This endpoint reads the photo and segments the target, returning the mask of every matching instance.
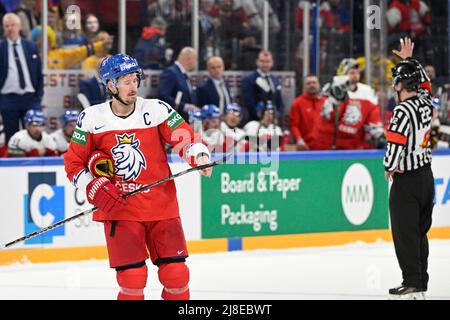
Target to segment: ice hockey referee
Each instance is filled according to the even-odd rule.
[[[429,277],[427,272],[429,249],[427,234],[431,226],[434,196],[434,181],[431,165],[432,158],[430,140],[431,125],[433,112],[430,82],[419,62],[412,58],[414,45],[409,38],[400,39],[401,50],[393,52],[402,59],[393,70],[393,88],[397,94],[399,104],[395,107],[387,134],[387,148],[384,162],[386,179],[392,181],[389,199],[391,226],[396,255],[402,272],[403,280],[401,286],[389,290],[390,299],[425,299]]]

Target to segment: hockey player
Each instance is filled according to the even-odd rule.
[[[311,150],[357,149],[385,148],[385,133],[381,119],[379,107],[366,100],[348,98],[348,76],[335,76],[332,83],[325,85],[323,91],[328,97],[323,106],[318,122],[314,129],[313,138],[311,145]]]
[[[360,67],[357,61],[352,58],[342,60],[337,70],[336,75],[339,76],[348,76],[348,82],[349,80],[348,89],[348,94],[349,98],[354,99],[363,99],[368,100],[375,105],[378,104],[378,99],[374,90],[374,89],[367,85],[360,82]]]
[[[223,152],[223,146],[225,141],[224,136],[220,129],[220,123],[222,115],[220,109],[216,105],[212,104],[208,104],[203,107],[200,112],[200,116],[202,120],[202,138],[208,147],[211,152],[215,152],[219,153]]]
[[[280,127],[276,125],[275,112],[275,108],[269,99],[267,104],[260,103],[257,108],[257,114],[261,121],[251,121],[245,125],[244,129],[246,134],[249,139],[249,151],[254,152],[259,152],[280,151],[282,139],[283,133]]]
[[[45,123],[45,118],[43,112],[39,110],[35,110],[31,109],[25,114],[24,119],[25,129],[16,132],[11,138],[8,144],[8,157],[29,157],[52,156],[57,156],[56,145],[52,137],[41,130]]]
[[[191,128],[171,106],[161,100],[153,99],[148,100],[137,96],[137,91],[141,80],[142,72],[135,59],[125,54],[117,54],[104,60],[100,66],[100,75],[102,81],[113,96],[112,100],[86,109],[79,115],[76,128],[67,153],[64,158],[67,175],[76,187],[86,190],[86,195],[89,202],[100,209],[94,213],[94,220],[103,222],[110,264],[117,272],[117,281],[120,287],[118,300],[143,300],[147,278],[147,267],[145,261],[149,256],[158,269],[159,280],[163,286],[162,300],[189,299],[189,270],[185,263],[188,253],[180,218],[175,185],[174,181],[169,181],[150,190],[136,194],[125,201],[121,196],[124,192],[128,192],[171,175],[164,146],[166,141],[192,166],[210,163],[210,154],[205,144],[194,142],[194,134]],[[208,168],[200,172],[210,177],[212,169]]]
[[[236,149],[239,152],[244,152],[248,151],[248,141],[245,140],[246,132],[237,126],[241,123],[242,115],[242,110],[239,104],[235,103],[231,103],[226,105],[224,111],[223,119],[221,123],[221,130],[225,137],[225,142],[224,151],[230,150],[237,142]]]
[[[56,144],[56,149],[59,155],[63,154],[67,151],[70,141],[75,130],[77,120],[79,115],[79,111],[75,110],[66,110],[61,117],[63,124],[62,128],[52,133],[51,136],[54,140]]]

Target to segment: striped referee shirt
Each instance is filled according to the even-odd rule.
[[[405,100],[395,107],[387,134],[387,148],[384,160],[385,170],[390,172],[395,171],[414,171],[432,162],[432,155],[430,141],[430,137],[433,109],[430,95],[415,96]]]

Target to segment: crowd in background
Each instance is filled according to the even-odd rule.
[[[371,149],[384,147],[384,129],[396,101],[393,93],[381,91],[380,82],[391,82],[391,69],[397,61],[391,57],[378,60],[385,70],[384,79],[372,79],[372,87],[365,85],[364,72],[365,68],[362,1],[340,0],[321,1],[319,9],[320,23],[319,77],[312,74],[303,79],[303,22],[305,1],[269,1],[269,27],[270,51],[262,50],[263,0],[199,0],[199,52],[191,48],[192,3],[187,0],[136,0],[127,2],[127,52],[137,59],[142,69],[161,70],[156,98],[169,102],[198,131],[202,131],[204,140],[218,153],[236,146],[239,151]],[[0,48],[0,109],[3,119],[4,141],[0,153],[13,156],[48,155],[62,154],[65,148],[44,145],[34,146],[33,141],[44,141],[44,131],[32,128],[44,126],[39,109],[43,94],[42,73],[42,54],[41,1],[23,0],[10,1],[0,0],[1,37]],[[103,59],[117,52],[117,24],[118,10],[116,1],[50,0],[47,31],[49,47],[47,69],[71,69],[96,70]],[[448,104],[448,19],[446,5],[423,0],[392,0],[387,3],[388,53],[400,37],[411,36],[416,45],[417,58],[422,61],[433,84],[436,110],[436,127],[450,123]],[[62,130],[58,134],[68,143],[73,132],[75,110],[106,101],[110,96],[97,76],[80,82],[79,105],[73,105],[71,122],[65,112],[61,117]],[[293,101],[283,101],[280,82],[272,70],[287,70],[296,72],[298,98]],[[242,70],[248,72],[241,83],[240,96],[234,96],[224,76],[225,70]],[[198,69],[208,71],[209,79],[195,87],[187,75]],[[448,132],[436,129],[436,147],[448,147]],[[30,146],[20,149],[17,137],[13,138],[21,129],[33,138],[25,144]],[[340,89],[347,94],[337,97],[333,95],[335,89]],[[72,10],[70,5],[77,5],[82,11]],[[14,32],[20,32],[19,45]]]

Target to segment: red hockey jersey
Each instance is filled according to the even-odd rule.
[[[186,159],[191,165],[195,165],[194,160],[199,153],[210,153],[204,144],[195,142],[193,130],[182,118],[179,114],[166,103],[156,99],[149,100],[138,98],[136,103],[134,112],[125,118],[119,117],[113,113],[109,102],[87,108],[80,115],[77,122],[77,126],[67,152],[64,156],[65,167],[68,178],[78,188],[85,190],[86,186],[93,178],[87,167],[88,158],[94,150],[100,150],[111,156],[114,163],[114,183],[126,193],[130,192],[143,186],[169,176],[171,172],[168,164],[165,143],[172,145],[182,158]],[[101,211],[95,211],[94,216],[95,221],[112,220],[152,221],[174,218],[179,216],[179,212],[175,184],[173,180],[128,198],[126,207],[119,212],[107,214]]]
[[[371,132],[383,129],[379,107],[366,100],[350,99],[340,104],[336,134],[336,149],[365,149],[376,148],[367,142]],[[335,110],[325,116],[323,111],[314,129],[313,140],[311,150],[331,150],[333,146],[335,123]]]

